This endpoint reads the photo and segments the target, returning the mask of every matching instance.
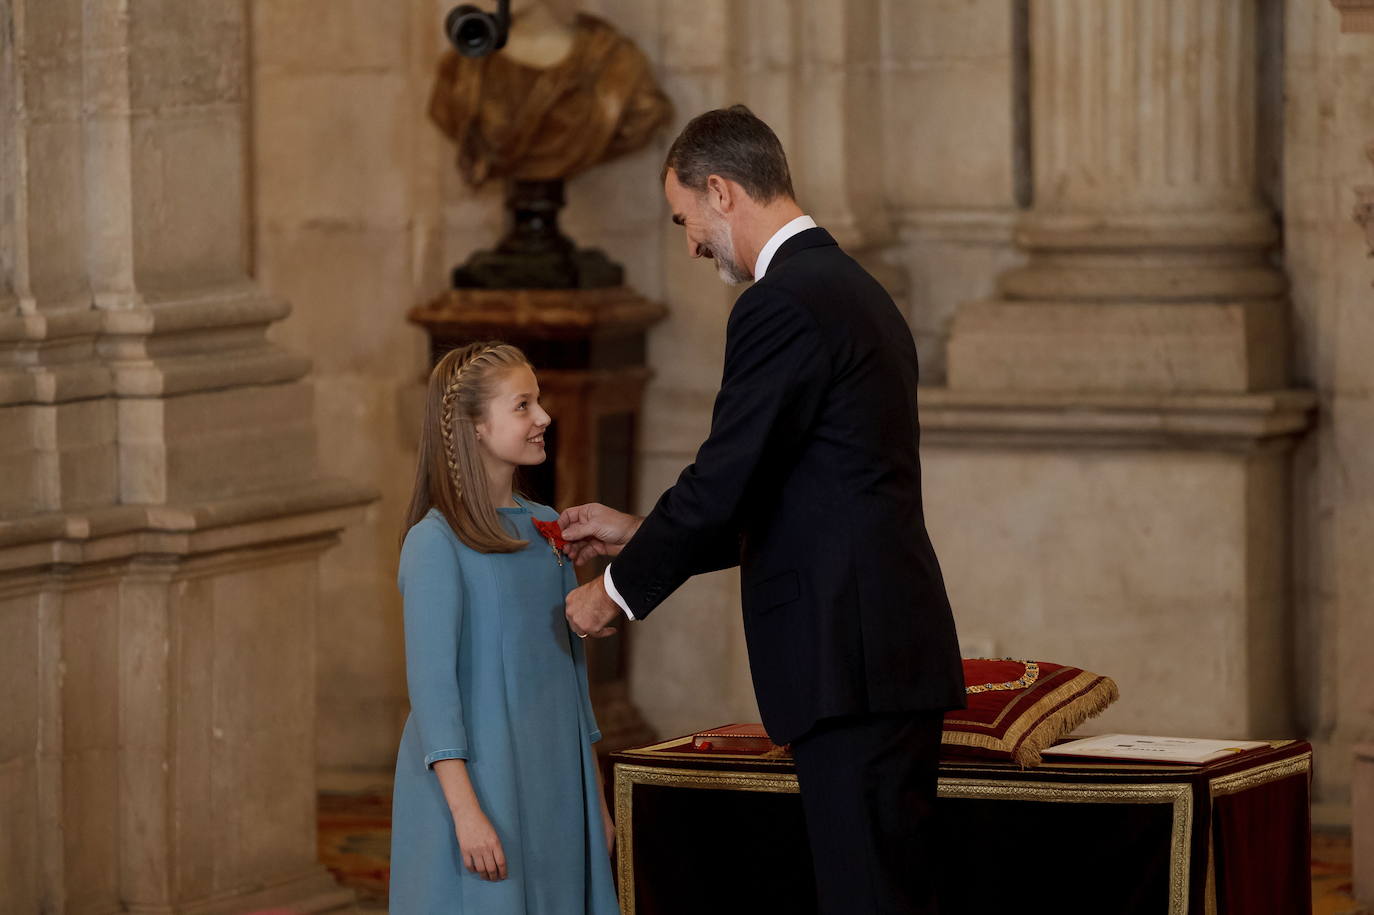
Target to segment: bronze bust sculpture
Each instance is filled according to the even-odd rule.
[[[598,17],[566,12],[551,0],[515,2],[510,42],[505,49],[481,58],[466,58],[450,50],[440,63],[429,106],[430,117],[457,144],[459,173],[474,188],[492,179],[509,179],[508,204],[515,214],[513,229],[493,252],[480,252],[453,273],[455,287],[565,287],[619,285],[621,270],[597,252],[579,251],[557,231],[556,214],[562,203],[562,181],[597,164],[643,147],[670,115],[670,105],[654,79],[647,59],[631,41]]]

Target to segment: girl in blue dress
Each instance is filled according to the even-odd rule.
[[[555,521],[558,512],[514,495],[515,468],[545,461],[544,432],[552,420],[540,405],[535,372],[518,348],[505,344],[472,344],[449,353],[438,363],[429,381],[416,480],[401,551],[399,585],[403,598],[408,689],[411,707],[398,754],[393,805],[390,904],[392,915],[615,915],[619,912],[609,861],[613,830],[591,744],[600,739],[589,699],[583,644],[567,627],[563,599],[577,584],[572,568],[533,527],[533,520]]]

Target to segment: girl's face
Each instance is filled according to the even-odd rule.
[[[507,370],[497,378],[494,395],[487,405],[485,419],[475,425],[479,445],[490,458],[512,465],[534,465],[542,463],[546,458],[544,434],[552,419],[539,404],[539,387],[532,369],[526,365]]]

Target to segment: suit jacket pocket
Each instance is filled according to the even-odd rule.
[[[748,590],[748,609],[754,612],[764,613],[772,610],[779,606],[796,601],[800,597],[799,578],[796,570],[787,570],[751,585]]]

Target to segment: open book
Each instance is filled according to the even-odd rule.
[[[1056,756],[1138,760],[1200,765],[1269,745],[1264,741],[1240,741],[1117,734],[1108,734],[1066,742],[1044,750],[1043,756]]]

